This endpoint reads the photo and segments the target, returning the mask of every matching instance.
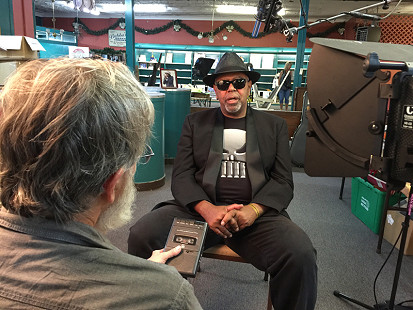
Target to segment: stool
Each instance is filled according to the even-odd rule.
[[[246,261],[226,245],[221,244],[211,247],[204,251],[202,256],[208,258],[223,260],[228,261],[232,261],[244,263],[249,263]],[[269,289],[268,295],[267,310],[269,310],[273,309],[270,295],[270,291]],[[264,279],[264,281],[268,281],[268,274],[269,273],[265,272]]]

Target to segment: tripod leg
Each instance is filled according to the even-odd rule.
[[[412,193],[413,189],[410,190],[409,199],[409,203],[408,208],[405,215],[405,219],[403,225],[402,237],[400,242],[400,246],[398,256],[393,284],[390,301],[389,302],[389,309],[393,310],[396,295],[399,278],[404,252],[407,236],[409,225],[411,209],[413,202],[413,198]]]
[[[391,194],[391,190],[393,189],[393,185],[392,187],[391,183],[386,191],[385,201],[384,204],[384,208],[380,222],[380,228],[378,242],[376,250],[376,253],[381,254],[381,248],[383,239],[384,229],[386,219],[387,215],[387,212],[389,208],[389,201]]]
[[[375,308],[359,301],[349,297],[343,294],[336,290],[335,292],[334,290],[334,296],[347,300],[362,307],[366,309],[372,310],[376,309]]]
[[[342,200],[343,191],[345,182],[345,177],[342,177],[341,187],[340,190],[339,199]]]

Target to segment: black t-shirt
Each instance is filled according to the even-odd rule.
[[[225,117],[223,139],[223,152],[220,173],[218,177],[216,191],[217,201],[225,204],[240,203],[246,204],[250,202],[252,194],[250,181],[248,175],[246,161],[246,118],[234,119]]]

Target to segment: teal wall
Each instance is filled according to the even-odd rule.
[[[61,42],[57,43],[52,42],[45,40],[43,40],[39,39],[40,44],[44,47],[46,51],[40,51],[39,58],[56,58],[62,56],[68,56],[69,52],[68,46],[76,46],[76,44],[66,44]]]
[[[55,58],[63,56],[68,56],[69,52],[69,46],[77,46],[77,42],[76,38],[72,32],[64,31],[62,36],[60,30],[54,29],[48,29],[46,27],[38,26],[36,28],[36,36],[41,45],[44,47],[45,51],[40,51],[39,58]],[[60,36],[56,37],[62,41],[55,39],[54,38],[49,34],[55,33],[56,33]],[[47,30],[51,33],[47,34]]]
[[[2,6],[1,4],[0,15],[0,22],[1,34],[4,35],[14,35],[14,29],[13,12],[13,8],[12,1],[14,0],[1,0]]]

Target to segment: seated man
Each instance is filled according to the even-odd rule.
[[[153,107],[146,93],[126,66],[108,61],[85,59],[35,60],[20,67],[5,85],[0,97],[0,194],[2,206],[0,213],[0,309],[7,309],[189,309],[201,309],[190,284],[173,268],[160,263],[179,253],[181,249],[174,249],[168,252],[155,251],[147,261],[122,252],[111,244],[101,233],[124,225],[131,217],[135,191],[133,180],[136,164],[144,149],[154,117]]]
[[[130,230],[128,253],[148,259],[154,249],[164,246],[173,218],[180,217],[206,221],[210,228],[206,243],[206,248],[222,242],[260,270],[267,271],[271,275],[270,286],[272,303],[275,309],[314,309],[317,291],[317,276],[316,253],[307,235],[289,219],[286,209],[293,196],[293,184],[288,142],[287,125],[284,120],[270,114],[247,107],[247,98],[253,85],[261,75],[254,71],[249,71],[239,56],[234,53],[225,53],[216,67],[215,73],[204,78],[205,84],[214,88],[221,108],[211,109],[189,115],[185,121],[178,147],[172,178],[172,192],[175,200],[162,203],[155,207],[153,211],[144,216]]]

